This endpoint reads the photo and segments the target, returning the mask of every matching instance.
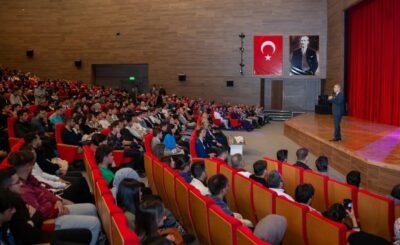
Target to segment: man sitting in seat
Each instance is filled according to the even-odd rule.
[[[191,167],[191,159],[186,155],[178,155],[176,158],[175,163],[177,172],[181,175],[180,176],[184,178],[186,182],[190,184],[192,182],[193,178],[191,175],[190,171]]]
[[[250,220],[243,219],[242,215],[241,214],[232,212],[225,201],[225,197],[228,191],[229,186],[228,183],[229,183],[228,178],[221,174],[217,174],[213,176],[208,180],[208,187],[211,194],[211,198],[214,200],[215,204],[219,206],[222,210],[224,212],[228,215],[235,217],[237,219],[242,222],[242,224],[249,227],[253,227],[253,225]]]
[[[64,121],[64,117],[65,117],[64,113],[65,111],[63,107],[61,106],[57,106],[53,109],[55,109],[55,111],[49,118],[50,123],[52,128],[54,129],[56,124],[61,123]]]
[[[14,129],[15,136],[18,138],[23,138],[24,136],[25,135],[36,130],[30,123],[28,112],[29,111],[23,110],[21,110],[17,112],[18,120],[15,122]]]
[[[267,180],[267,161],[263,160],[257,160],[253,165],[254,174],[250,175],[250,178],[261,184],[265,187],[268,187]]]
[[[311,206],[312,201],[315,191],[314,187],[311,184],[305,183],[297,186],[295,192],[295,198],[296,202],[303,204],[310,210],[308,211],[313,211],[318,212],[317,210],[312,207]]]
[[[231,157],[231,164],[232,168],[234,168],[237,172],[239,174],[248,178],[249,178],[252,173],[249,172],[244,169],[244,162],[241,154],[237,153]]]
[[[227,164],[227,162],[229,154],[229,150],[227,148],[223,147],[219,148],[218,148],[216,152],[216,157],[213,157],[212,160],[220,164]]]
[[[286,163],[288,159],[288,150],[286,149],[280,149],[282,150],[278,150],[276,154],[277,156],[277,160],[281,162],[282,163]]]
[[[277,193],[278,196],[282,196],[286,198],[291,201],[295,201],[294,200],[290,195],[286,194],[284,189],[283,188],[284,184],[281,176],[277,170],[273,170],[269,173],[267,183],[269,188],[276,193]]]
[[[361,180],[361,173],[358,171],[355,170],[351,171],[347,174],[346,179],[347,184],[351,185],[357,188],[361,187],[360,186]]]
[[[328,158],[325,156],[320,156],[316,159],[315,163],[318,173],[319,173],[323,175],[328,175],[328,164],[329,166]]]
[[[205,165],[203,161],[199,162],[196,162],[192,164],[191,169],[191,173],[193,177],[192,182],[191,180],[190,185],[194,186],[197,190],[199,190],[202,195],[211,195],[207,186],[205,185],[207,177],[207,174],[205,170]]]
[[[308,160],[308,158],[309,150],[306,148],[301,148],[296,151],[297,161],[294,165],[294,166],[302,168],[306,170],[311,170],[311,168],[307,165],[306,164]]]
[[[109,186],[112,182],[115,176],[114,172],[110,168],[113,163],[113,156],[112,152],[113,150],[110,146],[106,145],[101,145],[96,148],[95,156],[96,162],[100,170],[102,176],[106,181]]]

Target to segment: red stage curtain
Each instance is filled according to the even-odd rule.
[[[348,105],[349,115],[375,122],[396,125],[400,125],[400,0],[364,0],[364,1],[348,10],[348,32],[347,39],[348,43],[347,56],[347,65]]]

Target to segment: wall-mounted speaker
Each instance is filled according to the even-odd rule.
[[[75,60],[74,63],[75,67],[79,69],[79,67],[80,69],[82,65],[82,61],[80,60]]]
[[[178,74],[178,80],[181,81],[186,81],[186,74]]]
[[[234,87],[234,81],[230,80],[228,81],[226,81],[226,86],[229,87]]]
[[[33,58],[34,54],[34,50],[26,50],[26,56],[29,58]]]

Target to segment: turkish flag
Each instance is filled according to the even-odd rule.
[[[283,36],[254,36],[254,47],[253,45],[254,53],[254,62],[253,67],[254,75],[282,75],[283,65]]]

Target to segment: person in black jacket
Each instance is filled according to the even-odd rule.
[[[15,136],[18,138],[22,138],[28,133],[35,131],[37,129],[30,124],[28,112],[25,110],[21,110],[17,112],[18,119],[15,123],[14,128]]]
[[[74,244],[88,244],[91,239],[91,234],[89,230],[85,229],[69,229],[53,231],[43,231],[41,227],[43,223],[43,217],[35,209],[24,202],[17,192],[18,192],[21,183],[13,168],[0,170],[0,218],[0,244],[21,245],[43,243],[47,243],[68,242]]]
[[[294,166],[302,168],[306,170],[311,170],[311,168],[307,165],[306,164],[308,160],[308,158],[309,150],[306,148],[301,148],[296,151],[297,161],[294,165]]]
[[[308,47],[309,43],[309,37],[307,36],[302,36],[300,40],[300,48],[297,49],[293,51],[291,61],[291,71],[290,69],[291,74],[296,75],[315,75],[315,73],[318,68],[318,61],[316,51]]]
[[[267,178],[268,174],[267,169],[267,161],[263,160],[257,160],[253,165],[254,174],[250,175],[250,178],[261,184],[265,187],[268,187]]]
[[[65,122],[65,128],[61,131],[61,135],[62,141],[64,144],[79,146],[83,143],[81,143],[82,136],[80,132],[79,131],[79,125],[74,122],[73,118],[67,118]]]
[[[340,126],[341,120],[345,113],[345,99],[344,94],[341,90],[341,86],[339,84],[335,84],[333,89],[335,94],[334,96],[330,96],[327,98],[331,101],[332,105],[332,112],[334,120],[334,127],[335,129],[334,134],[334,138],[330,141],[336,141],[334,142],[340,141],[342,140],[341,135],[341,128]]]

